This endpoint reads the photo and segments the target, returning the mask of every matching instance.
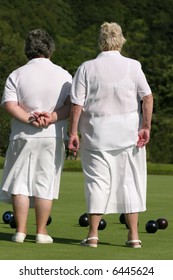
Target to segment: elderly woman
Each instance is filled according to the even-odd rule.
[[[46,225],[51,211],[53,199],[57,199],[59,194],[60,176],[64,159],[64,149],[63,140],[66,136],[67,119],[70,113],[70,99],[69,97],[72,79],[71,75],[59,66],[53,64],[50,60],[54,47],[54,41],[46,31],[39,29],[30,31],[26,39],[25,46],[25,53],[29,62],[11,73],[7,79],[2,99],[2,103],[7,112],[13,117],[12,122],[10,140],[9,146],[7,152],[1,188],[0,200],[12,199],[12,203],[17,226],[16,233],[12,236],[12,241],[17,242],[23,242],[26,236],[26,226],[29,206],[34,204],[36,219],[36,243],[52,243],[53,239],[47,234]]]
[[[87,238],[82,241],[81,245],[92,247],[97,247],[98,239],[98,225],[103,214],[114,213],[125,213],[126,221],[129,228],[126,245],[135,248],[141,248],[141,242],[138,235],[138,212],[146,211],[146,154],[145,145],[149,142],[150,134],[153,100],[151,90],[147,82],[144,74],[138,61],[122,56],[120,53],[125,40],[123,36],[121,27],[116,23],[106,23],[101,26],[99,37],[99,44],[101,52],[95,59],[84,62],[78,69],[76,73],[72,84],[71,97],[72,106],[71,113],[69,148],[76,153],[79,148],[78,123],[81,136],[81,157],[85,181],[85,190],[89,220],[89,232]],[[140,109],[141,100],[143,117],[141,124]]]

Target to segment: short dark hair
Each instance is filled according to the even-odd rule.
[[[37,58],[42,56],[46,58],[50,57],[55,48],[54,40],[51,37],[45,30],[41,29],[36,29],[34,30],[29,32],[29,33],[25,41],[25,49],[24,49],[26,57],[29,59]]]

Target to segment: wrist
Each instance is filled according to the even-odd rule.
[[[30,113],[27,121],[29,124],[33,124],[31,123],[37,120],[37,119],[34,115]]]
[[[55,111],[51,113],[52,121],[52,123],[56,123],[54,122],[58,121],[58,115]]]
[[[78,132],[70,132],[69,134],[69,138],[72,137],[77,137],[78,136]]]
[[[150,132],[151,128],[147,127],[143,127],[141,128]]]

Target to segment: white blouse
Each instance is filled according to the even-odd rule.
[[[28,63],[12,72],[7,79],[5,86],[1,104],[2,104],[8,101],[16,101],[26,112],[31,113],[35,111],[41,112],[45,111],[47,112],[51,112],[63,106],[66,99],[69,94],[70,96],[70,91],[72,80],[72,76],[65,70],[59,66],[52,63],[49,59],[43,58],[36,58],[29,61]],[[26,123],[20,121],[14,118],[12,120],[10,140],[21,138],[36,137],[55,137],[62,138],[66,137],[67,120],[62,120],[50,125],[50,126],[45,129],[43,128],[37,128]]]
[[[123,56],[117,51],[109,51],[100,53],[95,59],[83,63],[78,69],[73,80],[71,92],[71,102],[83,106],[83,110],[80,119],[79,129],[80,131],[84,147],[90,150],[112,150],[125,148],[136,144],[138,137],[140,110],[140,101],[145,96],[151,94],[151,90],[148,84],[145,76],[141,68],[141,64],[137,61]]]

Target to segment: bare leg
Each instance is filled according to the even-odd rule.
[[[128,240],[139,240],[138,231],[138,213],[128,213],[130,214],[125,214],[127,224],[128,224],[129,229],[128,236]]]
[[[89,220],[89,232],[87,237],[98,237],[98,226],[102,216],[101,214],[88,214]],[[98,241],[94,240],[90,240],[89,243],[95,243]]]
[[[36,233],[43,234],[47,234],[46,225],[48,219],[51,211],[52,205],[52,200],[43,199],[39,198],[35,198],[35,206],[36,224],[37,226]]]
[[[26,226],[28,214],[29,206],[29,197],[22,195],[12,195],[12,200],[13,208],[16,224],[17,225],[16,232],[26,233]]]

